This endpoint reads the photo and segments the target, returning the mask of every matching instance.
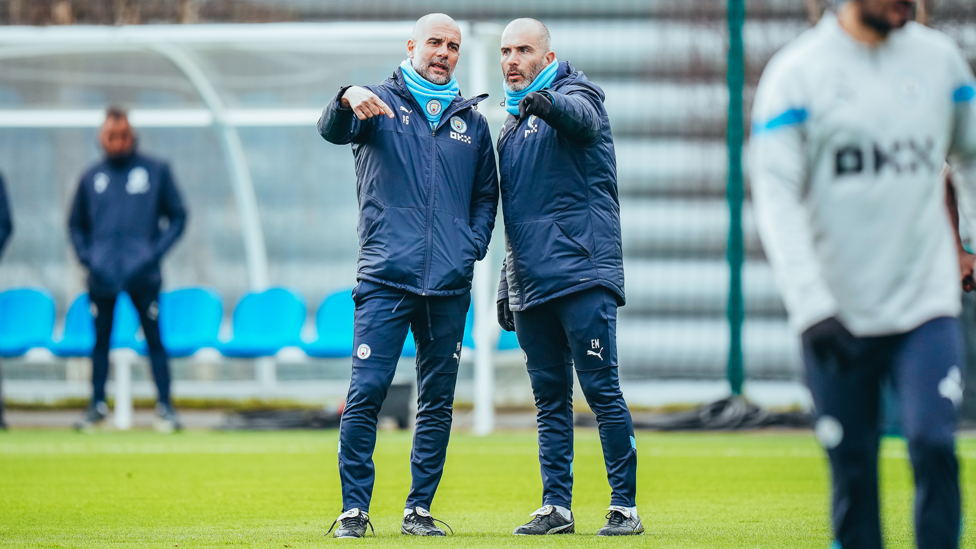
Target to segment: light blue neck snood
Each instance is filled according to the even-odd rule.
[[[406,59],[400,65],[406,86],[422,108],[427,119],[431,125],[432,129],[437,127],[442,115],[459,92],[459,85],[453,76],[447,84],[437,85],[423,78],[413,67],[410,59]]]
[[[558,71],[558,67],[559,63],[558,59],[554,59],[551,63],[544,68],[530,85],[523,90],[518,92],[510,91],[507,85],[504,86],[505,95],[506,99],[505,104],[505,109],[511,114],[516,117],[519,115],[518,106],[519,101],[525,97],[528,93],[537,92],[543,89],[550,87]]]

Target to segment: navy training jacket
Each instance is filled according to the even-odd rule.
[[[616,294],[619,306],[625,303],[621,235],[614,146],[602,90],[567,62],[561,62],[551,88],[543,91],[554,105],[544,121],[534,116],[523,119],[509,115],[499,136],[498,149],[507,252],[502,268],[498,299],[508,298],[511,311],[522,311],[555,298],[602,285]]]
[[[2,174],[0,174],[0,254],[4,250],[13,231],[13,227],[6,189]]]
[[[335,144],[351,144],[356,166],[359,213],[358,233],[360,249],[356,280],[367,280],[423,295],[440,296],[459,295],[470,291],[474,262],[485,257],[497,212],[498,190],[496,165],[488,123],[475,107],[486,95],[465,100],[459,94],[445,111],[436,129],[432,130],[421,107],[407,89],[399,67],[392,77],[377,86],[367,87],[396,112],[395,119],[382,115],[360,121],[349,108],[341,107],[340,99],[347,88],[342,88],[321,116],[317,128],[324,139]]]
[[[92,294],[113,295],[130,287],[157,287],[161,284],[160,261],[184,230],[187,214],[180,195],[167,164],[134,152],[130,157],[119,161],[104,160],[88,169],[81,177],[69,218],[70,237],[80,262],[89,269],[88,286]],[[161,227],[162,219],[168,220],[168,226]]]

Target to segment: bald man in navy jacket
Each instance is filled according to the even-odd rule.
[[[13,229],[4,181],[2,174],[0,174],[0,253],[1,255],[12,233]],[[7,427],[4,420],[4,404],[2,392],[2,369],[0,369],[0,430],[5,430]]]
[[[182,428],[170,401],[170,373],[167,356],[160,337],[158,297],[161,285],[160,261],[182,233],[186,222],[186,211],[168,164],[137,153],[135,136],[125,110],[110,108],[100,132],[100,141],[105,153],[105,159],[87,170],[81,178],[69,219],[70,236],[80,262],[88,269],[88,285],[95,318],[96,342],[93,351],[93,394],[90,407],[75,428],[86,429],[106,418],[105,387],[108,375],[110,343],[115,302],[120,292],[128,292],[138,312],[149,351],[149,356],[158,395],[159,431],[169,431]]]

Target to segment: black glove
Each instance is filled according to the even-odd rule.
[[[514,332],[515,330],[514,314],[509,307],[509,301],[506,297],[505,299],[500,299],[496,302],[497,308],[497,319],[500,327],[505,331]]]
[[[553,106],[552,102],[545,94],[537,92],[530,92],[518,103],[519,114],[519,118],[523,118],[533,115],[544,119],[550,112]]]
[[[836,317],[830,317],[812,326],[802,333],[801,337],[803,345],[811,350],[818,362],[823,365],[840,370],[846,370],[853,366],[853,362],[855,357],[857,340]]]

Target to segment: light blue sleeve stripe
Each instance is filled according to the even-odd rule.
[[[960,87],[953,92],[953,101],[957,103],[968,102],[976,98],[976,88],[971,83]]]
[[[808,116],[808,111],[804,108],[795,108],[786,111],[764,123],[756,122],[753,125],[752,131],[754,135],[774,130],[780,128],[801,124],[807,120]]]

